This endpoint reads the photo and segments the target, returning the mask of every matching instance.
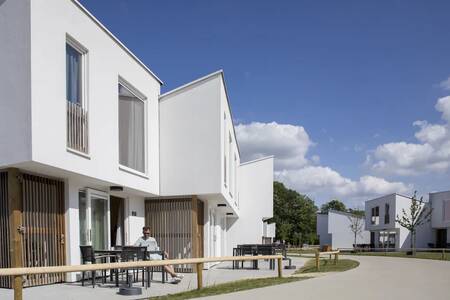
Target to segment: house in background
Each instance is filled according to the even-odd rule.
[[[316,217],[317,219],[317,234],[319,238],[319,242],[321,246],[326,245],[330,245],[334,249],[348,249],[354,247],[355,239],[354,233],[350,228],[353,218],[360,218],[362,225],[362,232],[358,234],[356,244],[369,244],[369,232],[365,230],[364,222],[364,217],[360,217],[350,213],[332,210],[327,213],[317,213]]]
[[[444,191],[442,192],[435,192],[429,194],[429,201],[433,210],[432,212],[431,225],[433,229],[433,236],[430,241],[437,248],[445,248],[450,246],[450,191]]]
[[[264,237],[263,220],[273,214],[273,157],[263,158],[254,162],[241,163],[222,71],[217,72],[195,82],[160,96],[162,81],[76,0],[8,0],[0,2],[0,91],[0,229],[0,267],[21,266],[80,265],[80,245],[91,245],[96,249],[106,249],[114,246],[134,243],[140,235],[145,224],[151,225],[161,247],[174,258],[229,255],[236,243],[260,243]],[[25,286],[77,280],[76,274],[26,277]],[[0,286],[11,287],[10,279],[1,279]]]
[[[403,209],[409,214],[412,198],[397,194],[392,194],[370,200],[365,202],[366,230],[370,231],[370,243],[372,248],[388,248],[397,249],[410,248],[410,235],[408,230],[396,222],[396,216],[401,217]],[[426,248],[431,241],[431,223],[429,222],[418,227],[416,235],[416,248]],[[428,203],[423,205],[429,205]]]

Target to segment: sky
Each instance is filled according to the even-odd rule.
[[[351,207],[363,207],[363,201],[394,192],[410,195],[416,190],[427,199],[428,192],[450,190],[450,96],[450,31],[450,1],[381,0],[377,1],[314,1],[164,0],[80,0],[82,4],[164,81],[162,93],[219,69],[224,69],[241,155],[243,161],[269,155],[275,155],[275,177],[289,187],[309,196],[319,205],[332,199],[339,199]]]

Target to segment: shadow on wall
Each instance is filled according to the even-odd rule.
[[[6,0],[0,0],[0,6],[6,2]]]

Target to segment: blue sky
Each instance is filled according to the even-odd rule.
[[[450,100],[441,102],[441,112],[435,106],[438,100],[450,94],[450,84],[441,83],[450,77],[449,1],[216,1],[140,1],[81,0],[83,4],[165,82],[163,92],[219,69],[224,69],[236,123],[241,123],[239,133],[244,155],[251,159],[250,150],[260,155],[275,153],[287,162],[303,161],[291,164],[276,163],[276,177],[300,192],[310,194],[319,204],[337,196],[352,206],[359,206],[362,200],[389,192],[409,193],[416,188],[422,195],[430,191],[450,189],[449,172],[446,163],[450,158],[445,153],[450,150],[447,120],[443,119]],[[268,132],[279,137],[279,145],[267,148],[249,137],[257,135],[261,138]],[[440,141],[427,139],[423,134],[433,134],[437,131],[441,133]],[[416,120],[427,120],[427,124],[412,126]],[[422,129],[422,141],[414,136]],[[436,163],[434,168],[425,166]]]

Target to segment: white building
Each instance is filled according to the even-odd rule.
[[[391,248],[395,249],[410,248],[410,235],[408,230],[396,222],[396,216],[401,217],[403,209],[408,215],[411,205],[411,198],[397,194],[392,194],[370,200],[365,202],[366,230],[370,231],[370,243],[372,248]],[[431,241],[431,224],[429,222],[417,228],[416,239],[416,248],[426,248]]]
[[[238,243],[260,243],[263,237],[263,218],[272,217],[273,157],[241,165],[222,71],[160,96],[162,81],[76,0],[0,0],[0,170],[0,227],[20,229],[23,248],[13,249],[12,235],[0,236],[6,240],[5,247],[0,247],[0,267],[15,264],[8,259],[8,249],[24,252],[23,266],[74,264],[80,264],[80,245],[91,245],[98,250],[118,245],[134,243],[145,224],[150,225],[161,246],[173,257],[187,257],[230,254],[232,247]],[[42,284],[65,280],[60,275],[35,283]],[[10,223],[8,215],[14,211],[22,217]],[[39,253],[39,257],[27,257],[31,253]],[[76,280],[74,274],[66,280]]]
[[[365,230],[364,217],[359,217],[350,213],[331,210],[327,213],[319,213],[316,215],[317,219],[317,234],[319,238],[320,245],[330,245],[334,249],[346,249],[353,248],[355,243],[355,234],[351,229],[351,225],[354,221],[354,218],[359,218],[362,226],[362,232],[358,233],[356,239],[356,245],[368,244],[370,240],[369,232]]]
[[[434,237],[432,237],[430,242],[437,248],[445,248],[450,246],[450,191],[446,191],[442,192],[435,192],[429,194],[429,201],[433,210],[432,211],[431,225],[433,229],[433,233]]]

